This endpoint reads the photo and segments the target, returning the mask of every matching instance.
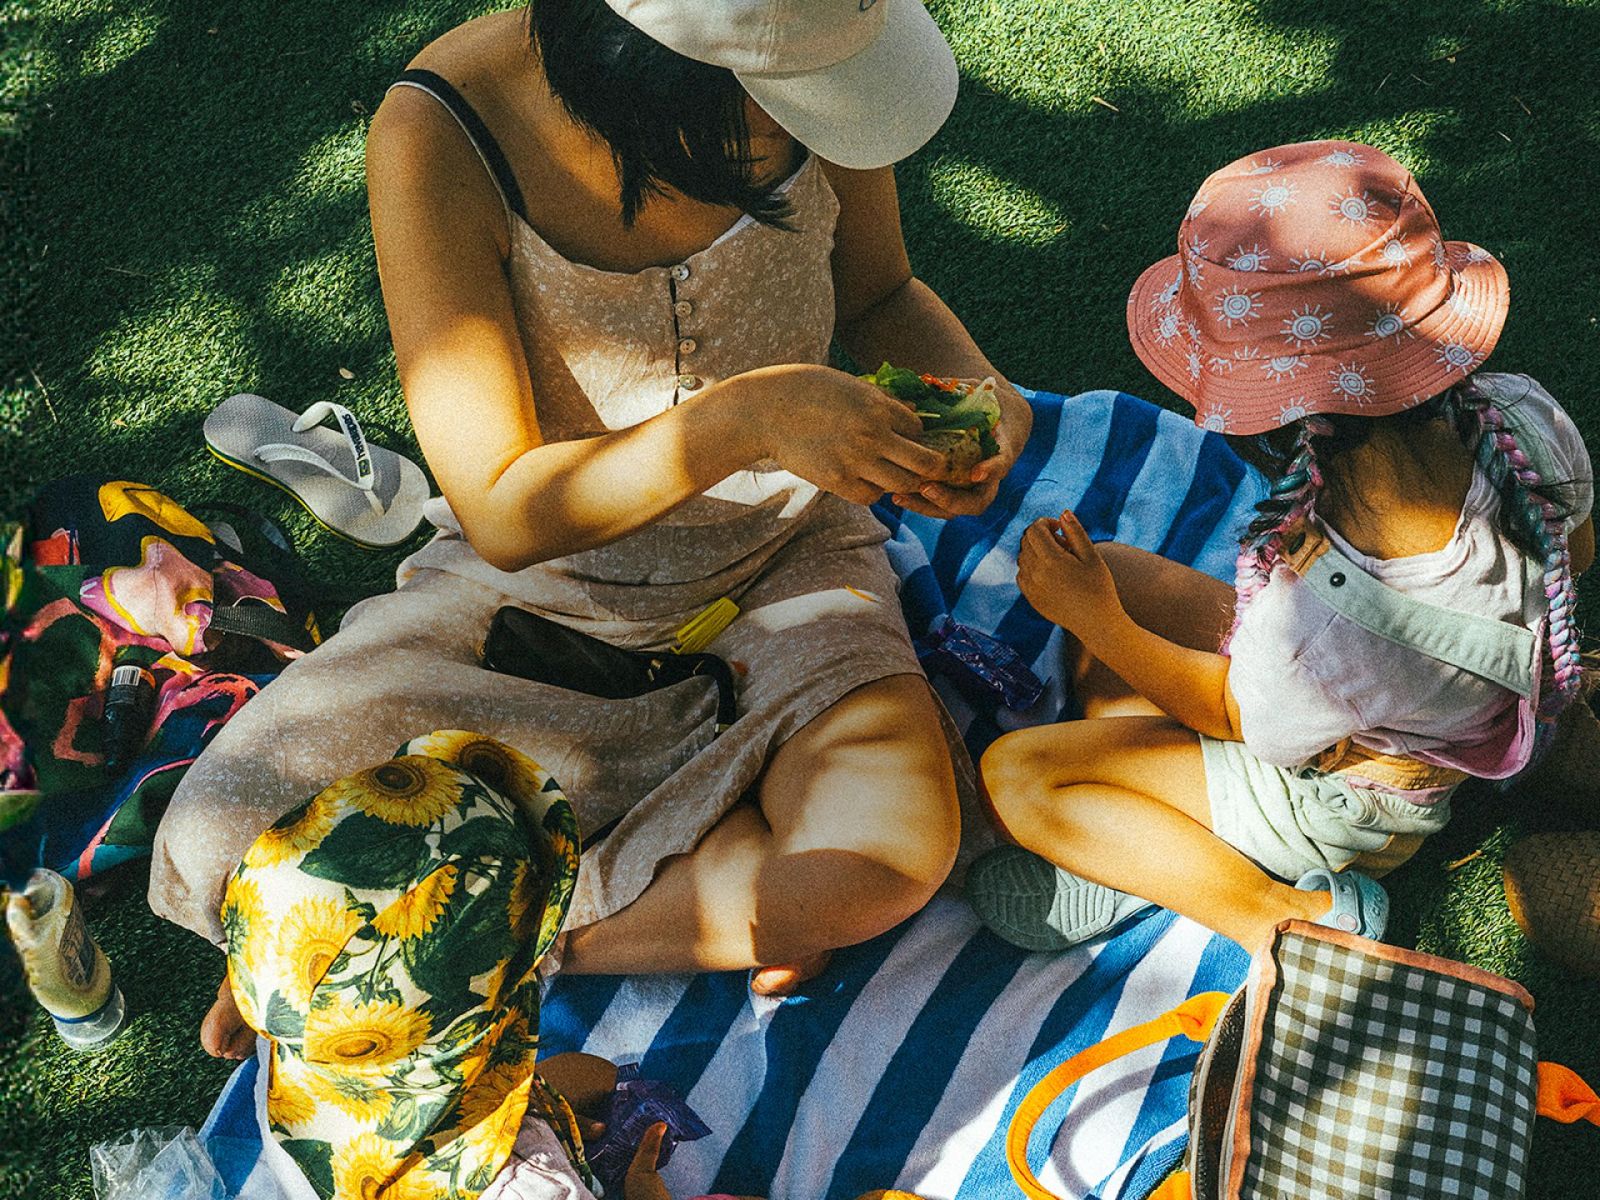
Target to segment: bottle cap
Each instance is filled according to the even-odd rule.
[[[126,1022],[126,1007],[120,988],[113,985],[105,1004],[93,1014],[79,1019],[53,1017],[58,1034],[73,1050],[84,1052],[100,1049],[116,1037],[122,1030]]]

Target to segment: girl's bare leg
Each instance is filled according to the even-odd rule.
[[[918,912],[940,886],[953,864],[959,833],[958,805],[949,754],[926,680],[910,675],[885,678],[852,692],[787,741],[775,754],[759,787],[759,803],[738,805],[688,854],[668,861],[642,895],[621,912],[570,934],[562,969],[579,973],[675,972],[777,966],[767,991],[814,972],[829,951],[874,937]]]
[[[1235,592],[1232,586],[1187,566],[1137,548],[1109,542],[1098,546],[1112,571],[1124,608],[1136,623],[1185,647],[1215,651],[1232,624]],[[1077,696],[1087,718],[1160,715],[1160,710],[1129,687],[1122,679],[1091,656],[1069,635],[1067,639],[1067,657]]]
[[[1266,942],[1278,922],[1291,917],[1314,921],[1329,912],[1333,898],[1325,892],[1303,892],[1276,880],[1211,832],[1203,761],[1197,735],[1168,718],[1135,716],[1080,721],[1014,732],[997,741],[984,756],[981,770],[994,807],[1007,832],[1020,844],[1084,878],[1141,897],[1185,915],[1252,950]]]

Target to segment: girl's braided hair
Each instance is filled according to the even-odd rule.
[[[1257,504],[1257,514],[1242,538],[1238,562],[1236,624],[1245,607],[1265,585],[1281,555],[1285,535],[1313,513],[1323,485],[1323,467],[1339,455],[1366,443],[1379,420],[1414,428],[1435,420],[1448,421],[1500,497],[1499,527],[1515,547],[1543,565],[1543,585],[1548,605],[1549,672],[1540,691],[1539,746],[1547,745],[1556,716],[1576,697],[1580,682],[1580,651],[1574,611],[1575,595],[1564,523],[1572,511],[1569,482],[1544,479],[1519,445],[1502,412],[1472,376],[1425,403],[1392,416],[1377,418],[1343,414],[1312,415],[1256,438],[1229,438],[1238,453],[1272,480],[1268,496]]]

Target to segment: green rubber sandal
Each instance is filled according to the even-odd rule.
[[[982,856],[969,867],[965,887],[967,898],[983,923],[994,933],[1014,945],[1033,952],[1058,952],[1108,933],[1135,916],[1157,907],[1141,898],[1085,880],[1018,846],[1002,846]]]

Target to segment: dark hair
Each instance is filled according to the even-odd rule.
[[[615,13],[603,0],[532,0],[528,9],[531,39],[550,87],[569,115],[608,144],[620,177],[620,200],[623,223],[631,225],[647,198],[674,190],[703,203],[737,208],[764,224],[785,228],[791,208],[776,181],[763,186],[755,181],[759,160],[752,156],[745,106],[746,94],[731,70],[690,59],[657,42]]]
[[[1548,748],[1556,716],[1577,694],[1581,668],[1575,617],[1575,597],[1564,524],[1574,510],[1574,491],[1571,481],[1544,480],[1510,428],[1501,409],[1512,409],[1520,399],[1496,403],[1476,380],[1471,377],[1413,409],[1381,418],[1336,413],[1307,416],[1266,434],[1228,439],[1238,453],[1267,477],[1271,487],[1241,541],[1237,587],[1239,613],[1262,588],[1280,556],[1285,539],[1313,509],[1323,485],[1326,465],[1369,440],[1380,421],[1392,428],[1415,428],[1436,419],[1448,422],[1500,497],[1499,526],[1514,546],[1541,565],[1549,618],[1546,631],[1549,657],[1547,686],[1540,693],[1538,753]]]

